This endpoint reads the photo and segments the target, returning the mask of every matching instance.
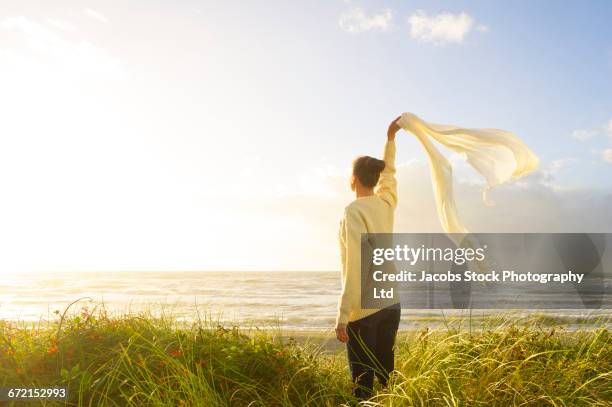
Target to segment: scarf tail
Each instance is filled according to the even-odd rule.
[[[486,181],[486,185],[483,189],[483,201],[489,206],[493,204],[488,198],[487,194],[492,188],[528,174],[538,166],[539,159],[519,138],[509,132],[496,129],[467,129],[454,126],[427,123],[412,113],[407,112],[402,114],[397,123],[400,127],[416,136],[426,152],[429,162],[438,216],[443,229],[448,233],[468,233],[467,229],[460,220],[455,202],[453,189],[452,166],[448,160],[441,154],[431,141],[430,137],[456,152],[465,156],[467,161]]]

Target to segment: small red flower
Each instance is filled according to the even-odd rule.
[[[49,353],[57,353],[59,350],[57,346],[56,345],[52,345],[47,351]]]

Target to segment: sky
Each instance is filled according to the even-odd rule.
[[[353,199],[348,184],[351,160],[361,154],[380,156],[390,120],[408,110],[431,122],[473,127],[494,127],[512,131],[527,143],[541,159],[541,167],[529,176],[490,194],[497,206],[485,207],[480,196],[481,181],[459,158],[448,154],[455,165],[456,200],[465,225],[473,232],[612,232],[612,3],[605,1],[515,1],[263,1],[3,1],[0,13],[0,274],[42,271],[197,270],[338,270],[337,227],[344,207]],[[414,139],[405,133],[398,135],[399,205],[396,214],[395,232],[441,232],[434,205],[426,157]]]

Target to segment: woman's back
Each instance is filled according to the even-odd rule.
[[[397,203],[397,182],[395,178],[395,157],[396,149],[394,140],[387,140],[384,151],[384,168],[372,195],[359,197],[345,207],[344,215],[340,225],[339,238],[342,266],[342,293],[339,301],[337,323],[345,324],[371,314],[377,310],[361,310],[361,289],[360,285],[361,275],[361,234],[366,233],[393,233],[394,213]]]

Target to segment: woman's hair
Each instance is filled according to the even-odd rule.
[[[377,184],[380,177],[380,173],[385,169],[385,161],[368,156],[360,156],[353,161],[353,173],[364,187],[373,188]]]

